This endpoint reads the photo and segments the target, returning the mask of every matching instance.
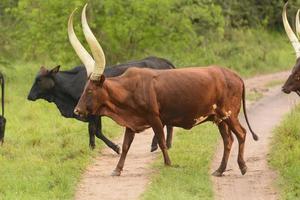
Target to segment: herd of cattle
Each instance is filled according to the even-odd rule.
[[[70,42],[83,64],[68,71],[59,71],[60,65],[50,70],[42,66],[38,72],[27,99],[33,101],[40,99],[55,103],[62,116],[79,120],[88,123],[89,143],[91,148],[95,148],[95,136],[102,140],[108,146],[117,153],[121,153],[119,161],[112,175],[119,176],[123,168],[127,153],[134,138],[135,134],[151,127],[155,131],[151,146],[151,151],[155,151],[159,146],[163,154],[165,166],[171,164],[167,149],[171,147],[173,131],[173,126],[188,129],[208,121],[215,123],[223,139],[224,145],[224,151],[220,166],[212,175],[221,176],[225,170],[233,141],[233,134],[238,138],[238,164],[242,174],[246,174],[247,168],[244,159],[244,149],[246,134],[246,129],[239,123],[238,115],[242,106],[245,119],[254,140],[258,140],[258,136],[253,131],[248,120],[245,105],[245,86],[243,81],[237,74],[230,70],[219,66],[197,67],[180,69],[176,69],[171,62],[163,58],[151,57],[105,68],[105,56],[100,45],[90,29],[86,17],[86,4],[83,9],[81,18],[83,33],[92,53],[92,57],[76,37],[73,27],[73,19],[76,9],[70,16],[68,24],[68,34]],[[300,35],[299,9],[296,16],[296,35],[292,30],[288,22],[286,14],[287,2],[283,9],[282,17],[285,30],[296,52],[297,59],[296,64],[282,89],[284,93],[296,92],[300,97],[300,43],[298,39]],[[102,134],[101,116],[106,116],[112,119],[118,124],[126,128],[121,151],[119,146],[115,144]],[[167,140],[164,135],[164,126],[166,126],[167,134]]]

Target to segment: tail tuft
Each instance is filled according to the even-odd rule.
[[[257,141],[259,140],[259,138],[254,132],[252,135],[254,140]]]

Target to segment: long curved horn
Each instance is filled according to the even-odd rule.
[[[296,16],[296,21],[295,19],[296,25],[296,33],[299,39],[300,35],[300,22],[299,17],[300,9],[298,9]]]
[[[282,14],[282,16],[284,27],[288,37],[289,37],[289,39],[292,44],[292,46],[293,46],[296,53],[297,58],[299,58],[300,56],[300,45],[299,41],[289,24],[286,13],[286,10],[288,2],[284,5],[284,6]]]
[[[88,43],[92,52],[92,54],[95,60],[94,70],[92,74],[90,79],[93,80],[99,80],[99,79],[103,73],[105,66],[105,56],[103,51],[102,48],[98,42],[96,38],[92,32],[87,22],[86,15],[86,10],[87,4],[86,4],[83,9],[82,14],[82,26],[83,30],[86,40]]]
[[[68,34],[69,40],[73,48],[80,59],[86,68],[88,78],[90,76],[93,71],[95,62],[93,59],[80,42],[77,37],[74,31],[73,24],[73,18],[74,14],[77,9],[78,8],[74,9],[69,18],[68,23]]]

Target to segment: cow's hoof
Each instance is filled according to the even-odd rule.
[[[118,154],[122,153],[121,152],[121,148],[117,145],[116,145],[113,150]]]
[[[212,175],[218,177],[222,177],[223,176],[223,172],[221,172],[217,170],[216,171],[212,173]]]
[[[158,148],[158,146],[151,146],[151,150],[149,151],[153,152],[157,150]]]
[[[91,150],[94,150],[96,146],[95,144],[90,144],[89,146]]]
[[[121,175],[121,171],[116,169],[112,172],[111,176],[120,176]]]
[[[245,175],[247,171],[247,166],[244,166],[244,167],[240,169],[242,175]]]

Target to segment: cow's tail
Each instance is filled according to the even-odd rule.
[[[4,116],[4,88],[5,84],[3,75],[4,74],[0,73],[0,77],[1,89],[1,96],[2,94],[1,100],[2,114],[3,118]]]
[[[242,98],[243,110],[246,122],[248,126],[254,140],[256,141],[258,140],[258,136],[256,135],[252,129],[248,120],[247,114],[246,111],[245,95],[245,86],[243,82],[243,91]]]

